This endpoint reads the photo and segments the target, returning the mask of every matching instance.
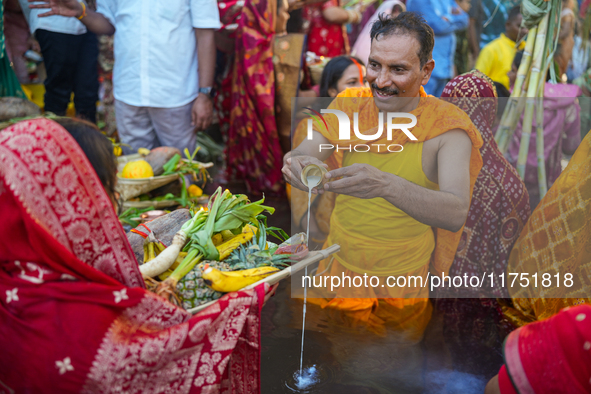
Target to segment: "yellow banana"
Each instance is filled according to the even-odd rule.
[[[143,244],[143,260],[142,264],[145,264],[147,262],[148,256],[148,242],[145,241]]]
[[[222,272],[206,264],[202,276],[206,284],[214,290],[225,293],[237,291],[266,277],[274,273],[279,271],[279,269],[274,267],[260,267],[246,270]]]
[[[233,231],[228,230],[224,230],[219,234],[221,234],[224,242],[228,241],[234,237],[235,235],[231,232]]]
[[[229,256],[232,252],[242,244],[246,243],[252,239],[257,230],[257,228],[251,225],[246,225],[243,229],[241,234],[234,236],[228,240],[216,247],[220,255],[219,259],[220,261],[224,259]]]
[[[156,254],[157,255],[163,252],[166,248],[160,241],[156,241],[155,243],[155,247],[157,251]]]
[[[146,261],[147,262],[148,262],[155,258],[156,256],[153,242],[149,242],[151,243],[148,243],[148,257]]]
[[[212,236],[212,241],[213,243],[216,247],[222,244],[223,242],[224,241],[221,233],[217,233]]]

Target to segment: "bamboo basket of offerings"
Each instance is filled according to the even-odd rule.
[[[139,154],[129,155],[118,157],[118,175],[117,184],[115,189],[120,195],[124,202],[134,198],[175,181],[179,179],[179,174],[161,175],[145,178],[124,178],[119,175],[126,164],[133,161],[138,160],[144,157]],[[199,163],[200,169],[207,169],[213,167],[213,163]],[[162,203],[164,204],[158,204],[159,207],[172,206],[173,204]],[[181,159],[182,162],[188,162],[188,159]],[[147,206],[155,206],[151,204]]]
[[[120,194],[122,199],[125,201],[151,191],[157,188],[179,179],[179,174],[171,174],[173,175],[157,176],[147,178],[129,179],[118,176],[116,190]]]
[[[293,274],[304,269],[308,266],[327,258],[331,255],[340,251],[340,245],[334,244],[325,249],[317,251],[310,252],[301,260],[293,265],[260,280],[239,290],[247,290],[252,289],[263,283],[267,283],[271,286],[280,282],[280,281],[289,277]],[[217,299],[187,310],[191,313],[195,314],[216,303]]]
[[[167,233],[177,230],[168,246],[163,244],[163,232],[157,229],[156,223],[150,227],[150,234],[146,234],[142,243],[144,253],[136,253],[142,274],[148,289],[177,305],[195,313],[210,305],[225,294],[252,287],[263,282],[273,284],[341,249],[337,244],[322,251],[309,253],[305,234],[300,233],[290,236],[279,228],[267,226],[267,217],[263,213],[274,214],[275,208],[263,205],[264,200],[250,201],[246,195],[232,193],[219,187],[211,196],[208,205],[192,212],[187,222],[186,215],[181,214]],[[282,244],[268,242],[268,236],[276,237]],[[166,221],[165,216],[156,220]]]

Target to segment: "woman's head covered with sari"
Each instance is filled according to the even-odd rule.
[[[47,119],[34,119],[20,122],[0,132],[0,216],[3,222],[0,228],[0,337],[6,338],[0,358],[0,388],[17,392],[77,392],[146,391],[195,393],[226,386],[235,388],[237,392],[248,392],[259,385],[258,356],[258,325],[263,296],[262,287],[250,292],[234,293],[194,317],[146,290],[133,253],[107,194],[88,160],[74,139],[59,124]],[[230,375],[230,369],[240,371]]]
[[[483,160],[483,166],[475,183],[471,204],[461,239],[450,272],[454,275],[476,275],[480,277],[485,273],[499,275],[505,273],[509,254],[521,230],[527,221],[530,211],[528,195],[525,186],[514,169],[498,150],[491,128],[495,120],[497,105],[496,91],[493,82],[481,72],[475,70],[456,77],[446,84],[441,98],[455,104],[467,113],[480,132],[484,143],[480,150]],[[501,296],[505,294],[501,287],[494,289],[494,296]],[[474,292],[480,290],[470,287],[463,290]]]
[[[498,392],[489,387],[487,393],[494,392],[505,394],[530,393],[537,394],[551,394],[555,393],[572,394],[590,393],[591,379],[591,305],[581,305],[574,307],[566,308],[551,318],[526,325],[512,332],[506,340],[504,350],[505,365],[501,369],[498,375]],[[492,381],[489,386],[496,386]]]
[[[474,71],[454,77],[443,90],[442,99],[451,102],[466,112],[480,132],[484,142],[480,150],[483,161],[483,166],[476,180],[472,198],[464,229],[450,271],[452,276],[478,276],[504,273],[511,248],[529,215],[529,202],[526,189],[515,170],[506,160],[498,149],[491,129],[497,113],[497,93],[493,82],[480,71]],[[436,305],[444,314],[444,336],[452,357],[455,369],[479,375],[489,376],[497,372],[502,360],[500,353],[503,339],[512,328],[503,324],[501,309],[496,300],[479,297],[503,294],[502,289],[490,289],[484,294],[478,289],[467,287],[454,291],[440,292]],[[480,298],[445,298],[459,296]]]

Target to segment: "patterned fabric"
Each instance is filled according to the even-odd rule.
[[[510,251],[530,214],[529,201],[525,186],[514,169],[499,151],[491,131],[496,114],[496,90],[491,80],[478,70],[452,78],[445,88],[442,97],[464,110],[481,132],[484,143],[480,150],[483,160],[483,166],[475,183],[472,200],[458,249],[449,273],[454,276],[473,275],[481,277],[483,273],[504,274]],[[453,359],[453,369],[489,378],[495,375],[503,361],[500,351],[503,339],[514,328],[503,319],[501,307],[496,299],[478,298],[439,298],[435,304],[444,315],[443,336]],[[438,293],[439,297],[457,295],[479,297],[479,289],[469,287],[456,292]],[[505,293],[499,287],[495,293],[500,296]]]
[[[555,316],[543,321],[529,324],[511,333],[507,339],[504,350],[506,364],[499,374],[499,381],[502,394],[515,393],[532,393],[541,394],[548,393],[581,394],[590,393],[591,378],[591,306],[584,305],[565,309]],[[504,375],[508,375],[511,379],[506,379]]]
[[[588,133],[565,169],[533,212],[510,254],[508,272],[538,274],[539,281],[538,288],[528,287],[519,287],[510,295],[513,299],[512,305],[505,305],[504,313],[514,324],[520,326],[533,321],[542,320],[554,315],[564,307],[586,303],[591,305],[591,285],[588,280],[591,276],[591,133]],[[572,274],[574,282],[572,287],[564,287],[564,274]],[[553,277],[549,287],[541,287],[544,275]],[[560,274],[561,282],[558,287],[554,276]]]
[[[0,97],[13,96],[21,98],[26,98],[26,97],[15,74],[10,61],[6,52],[6,47],[4,31],[4,7],[3,2],[0,2]]]
[[[0,337],[6,338],[0,357],[0,387],[3,391],[47,393],[61,392],[108,393],[123,392],[146,393],[204,393],[223,392],[250,393],[259,391],[259,320],[264,288],[230,294],[193,317],[187,312],[146,291],[132,251],[110,201],[86,157],[71,136],[57,124],[47,119],[37,119],[16,124],[0,132],[0,215],[4,223],[0,228]]]
[[[340,0],[329,0],[323,3],[310,5],[305,6],[303,14],[304,21],[304,29],[308,37],[308,51],[315,53],[317,56],[334,57],[349,53],[349,43],[345,25],[328,22],[323,16],[322,13],[325,9],[333,7],[340,7]]]
[[[245,3],[238,23],[234,64],[232,74],[230,116],[227,145],[227,168],[231,176],[237,179],[244,179],[250,193],[256,194],[265,193],[281,193],[285,190],[282,186],[283,180],[281,170],[283,156],[278,136],[275,114],[275,81],[273,69],[273,59],[274,28],[276,13],[276,2],[272,0],[250,0]]]
[[[481,133],[484,143],[480,150],[483,160],[483,166],[475,183],[472,200],[460,242],[450,272],[454,275],[465,275],[482,277],[483,273],[500,275],[505,273],[509,254],[520,233],[528,219],[530,214],[529,200],[526,188],[517,173],[500,152],[494,139],[491,129],[496,116],[496,91],[491,80],[481,72],[476,70],[452,79],[445,88],[442,96],[466,112]],[[508,295],[500,287],[495,289],[494,295],[500,297]],[[469,287],[465,289],[477,297],[479,289]]]

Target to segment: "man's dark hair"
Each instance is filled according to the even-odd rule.
[[[388,15],[384,13],[380,14],[377,21],[373,23],[370,34],[371,40],[377,40],[383,36],[385,37],[393,35],[413,35],[418,41],[420,45],[420,49],[418,54],[422,68],[432,57],[432,53],[434,45],[434,34],[433,30],[427,23],[423,17],[416,13],[412,12],[402,12],[396,18],[392,18]]]
[[[514,20],[514,19],[520,15],[521,15],[521,7],[519,6],[515,6],[509,10],[507,18],[507,22]]]

